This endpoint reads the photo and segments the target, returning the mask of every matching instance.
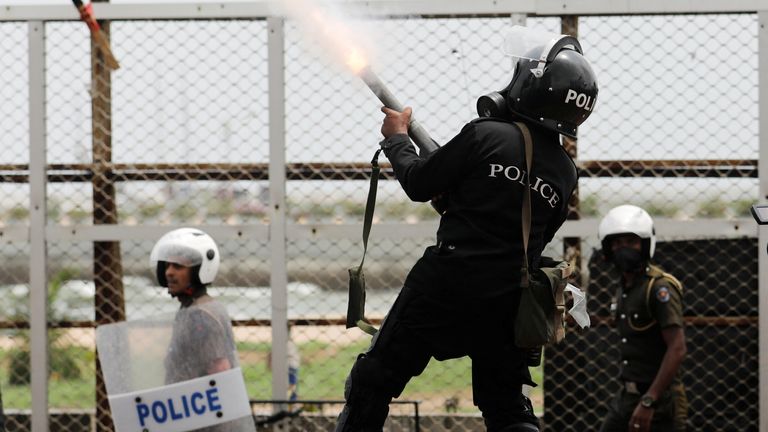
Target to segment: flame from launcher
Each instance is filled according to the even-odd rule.
[[[329,11],[321,9],[311,0],[285,0],[285,5],[289,16],[300,23],[305,30],[311,30],[310,38],[317,42],[335,56],[337,60],[357,76],[369,64],[365,51],[370,53],[371,49],[364,49],[362,45],[373,46],[365,40],[363,32],[354,32],[351,25],[347,24],[338,16],[333,14]]]
[[[317,42],[362,80],[386,107],[399,111],[403,111],[403,106],[395,97],[373,71],[365,54],[363,47],[373,47],[364,38],[366,32],[353,32],[350,26],[345,24],[342,20],[319,8],[310,0],[285,0],[286,11],[291,18],[299,22],[307,33],[310,39]],[[426,154],[436,150],[438,146],[420,124],[412,117],[409,126],[409,134],[417,146]]]
[[[367,60],[363,54],[355,47],[351,48],[348,56],[347,57],[346,64],[351,70],[355,75],[359,75],[362,70],[368,66]]]

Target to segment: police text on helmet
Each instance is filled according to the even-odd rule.
[[[591,96],[583,93],[579,93],[572,89],[568,89],[568,91],[566,95],[565,102],[567,104],[571,101],[575,101],[576,106],[583,109],[587,111],[592,111],[594,104]]]
[[[509,180],[513,181],[517,181],[524,186],[527,172],[513,165],[507,166],[506,167],[500,164],[489,164],[490,170],[489,177],[503,176]],[[533,191],[538,193],[542,198],[546,200],[553,209],[560,200],[560,196],[550,184],[537,176],[530,186]]]

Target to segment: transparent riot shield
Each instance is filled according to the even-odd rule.
[[[241,369],[238,363],[230,324],[223,307],[214,301],[201,307],[193,306],[179,311],[174,317],[129,321],[99,326],[96,332],[96,341],[114,425],[117,432],[166,432],[199,431],[215,432],[256,431]]]

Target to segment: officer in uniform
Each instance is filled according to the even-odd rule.
[[[532,217],[528,254],[531,268],[536,268],[542,251],[566,218],[569,199],[577,183],[577,168],[560,143],[560,134],[576,138],[576,127],[590,115],[598,91],[595,76],[575,37],[538,32],[523,39],[519,33],[531,30],[518,26],[510,37],[531,42],[524,49],[506,52],[518,58],[511,82],[504,90],[481,97],[477,105],[481,118],[468,123],[455,138],[430,155],[417,155],[407,133],[411,112],[409,107],[401,113],[385,108],[381,131],[385,138],[381,144],[397,178],[409,198],[422,203],[440,195],[441,218],[436,245],[428,247],[408,275],[403,288],[366,353],[358,355],[345,385],[345,405],[337,425],[336,432],[381,432],[391,399],[400,395],[410,378],[419,375],[432,357],[440,361],[469,355],[472,361],[473,398],[482,413],[488,432],[539,431],[530,401],[522,393],[522,384],[534,385],[527,368],[526,352],[514,345],[513,323],[518,304],[523,250],[521,212],[526,178],[530,178]],[[524,139],[515,121],[523,122],[531,132],[533,147],[532,173],[527,173]]]
[[[614,303],[616,324],[621,338],[620,351],[622,389],[610,406],[600,431],[684,431],[687,415],[687,401],[679,370],[686,354],[686,347],[682,309],[682,285],[676,278],[649,262],[653,256],[655,247],[655,233],[652,219],[645,210],[632,205],[622,205],[611,209],[599,224],[599,237],[606,260],[613,263],[622,274],[619,289]]]

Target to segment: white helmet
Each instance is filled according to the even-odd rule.
[[[217,273],[220,263],[219,251],[215,242],[207,233],[195,228],[181,228],[169,232],[162,236],[153,247],[150,257],[150,266],[155,269],[158,282],[162,287],[167,287],[167,281],[165,277],[165,266],[160,263],[170,262],[189,267],[199,266],[198,274],[193,276],[193,281],[196,276],[202,285],[207,285],[213,281]]]
[[[649,259],[654,256],[656,241],[652,217],[642,208],[632,205],[620,205],[610,210],[600,222],[598,230],[598,235],[601,242],[604,255],[608,260],[612,260],[612,251],[608,242],[613,238],[620,235],[634,234],[641,238],[642,242],[642,251],[644,259]]]

